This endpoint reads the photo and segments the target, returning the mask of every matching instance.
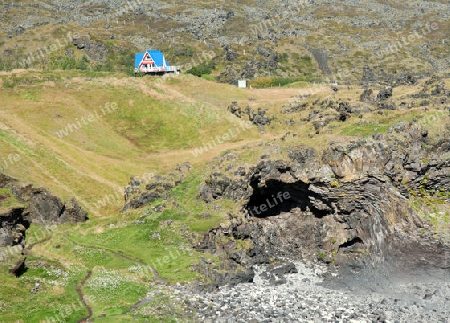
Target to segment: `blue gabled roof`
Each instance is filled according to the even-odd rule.
[[[162,67],[160,66],[164,66],[164,62],[165,60],[164,55],[161,51],[157,50],[147,50],[147,51],[150,55],[157,66]],[[165,64],[166,66],[170,66],[166,60]]]
[[[139,65],[143,59],[145,53],[136,53],[135,56],[135,68],[139,68]]]
[[[158,67],[166,66],[170,66],[168,62],[166,61],[165,60],[164,55],[161,51],[157,50],[147,50],[146,52],[150,55],[153,60]],[[135,68],[138,68],[144,57],[145,53],[136,53],[135,56]]]

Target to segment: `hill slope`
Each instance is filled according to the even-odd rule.
[[[66,200],[74,197],[88,213],[88,222],[45,226],[32,223],[29,228],[15,227],[26,239],[0,248],[0,322],[85,321],[105,322],[199,320],[198,312],[216,316],[218,304],[196,303],[197,313],[192,312],[192,297],[172,288],[178,283],[207,288],[254,279],[253,264],[283,265],[282,255],[306,255],[311,262],[326,263],[332,268],[344,259],[370,254],[375,228],[391,230],[397,235],[438,249],[424,256],[444,261],[449,229],[447,156],[450,94],[449,1],[339,1],[335,0],[210,2],[143,1],[81,2],[44,0],[1,3],[0,21],[0,171],[19,180],[25,188],[28,181]],[[133,53],[149,48],[162,49],[171,64],[183,65],[183,72],[198,66],[202,77],[184,74],[161,77],[133,77]],[[250,207],[258,207],[283,190],[292,193],[297,202],[265,218],[247,214]],[[11,225],[3,217],[24,206],[9,188],[0,188],[1,227]],[[376,209],[384,209],[377,223],[358,221],[352,205],[360,203],[377,215]],[[22,258],[26,267],[18,278],[7,272]],[[383,174],[385,153],[396,160],[389,175]],[[361,142],[373,145],[368,152],[382,152],[366,160]],[[242,90],[231,84],[244,77],[252,87]],[[394,222],[409,224],[394,229]],[[297,247],[310,242],[309,249]],[[316,181],[317,187],[307,186]]]
[[[69,72],[16,71],[1,74],[2,85],[1,94],[5,106],[0,115],[1,153],[4,173],[46,187],[63,198],[75,197],[89,213],[89,220],[84,224],[67,224],[49,228],[32,224],[26,233],[27,245],[33,245],[26,258],[27,271],[19,279],[5,273],[16,258],[8,256],[4,263],[2,278],[6,287],[1,293],[2,321],[34,321],[59,317],[72,322],[91,314],[96,320],[127,320],[131,318],[130,308],[163,280],[170,282],[187,282],[203,276],[191,270],[206,257],[213,264],[223,260],[220,256],[192,250],[210,228],[229,223],[229,214],[240,214],[242,205],[228,200],[221,200],[205,203],[197,199],[202,185],[217,163],[209,163],[214,157],[232,150],[246,163],[256,163],[262,155],[283,158],[282,150],[299,144],[312,146],[320,151],[332,142],[345,142],[354,138],[386,132],[388,127],[402,120],[413,121],[428,129],[430,137],[437,141],[449,120],[448,113],[444,108],[450,80],[438,77],[420,80],[414,85],[395,87],[392,98],[383,99],[376,88],[368,102],[359,101],[364,88],[340,86],[336,93],[327,86],[278,88],[262,90],[241,89],[187,75],[178,75],[166,78],[131,78],[118,74],[93,74],[89,72]],[[138,209],[119,213],[124,204],[123,193],[131,175],[138,181],[168,185],[170,193]],[[174,172],[165,179],[156,174],[164,173],[185,162],[192,163],[180,173]],[[148,305],[140,318],[167,317],[168,312],[164,310],[148,313]],[[180,303],[174,317],[189,317]],[[165,305],[165,297],[150,302],[156,307]],[[418,94],[427,96],[428,103],[416,99]],[[386,104],[399,106],[396,110],[385,109]],[[246,241],[235,240],[238,245],[246,246]],[[57,297],[59,308],[51,307]],[[437,119],[442,128],[433,126]],[[12,249],[7,255],[18,256]],[[17,311],[25,305],[27,311]]]
[[[4,3],[0,21],[0,51],[2,58],[0,68],[27,67],[65,68],[78,66],[83,69],[89,66],[98,69],[131,71],[134,51],[152,48],[163,50],[170,63],[184,66],[184,70],[212,61],[216,67],[212,74],[223,82],[235,82],[239,78],[272,77],[302,80],[337,80],[343,82],[354,82],[360,79],[365,65],[376,67],[377,73],[382,69],[390,73],[407,71],[414,74],[449,71],[450,63],[448,48],[449,28],[449,4],[445,1],[422,2],[417,0],[406,3],[394,1],[295,1],[195,2],[187,4],[170,1],[116,1],[106,4],[102,1],[92,1],[87,4],[46,0],[38,4],[29,1]]]

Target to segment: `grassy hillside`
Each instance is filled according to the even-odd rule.
[[[195,83],[199,86],[208,87],[210,82],[187,76],[164,79],[150,78],[98,77],[90,78],[60,72],[52,73],[29,72],[2,76],[3,86],[0,93],[4,106],[1,116],[1,155],[18,154],[20,159],[7,167],[7,173],[27,181],[46,186],[64,197],[74,196],[95,213],[99,210],[92,210],[92,203],[106,195],[123,188],[130,176],[168,170],[192,157],[190,151],[213,139],[215,135],[224,133],[238,125],[238,119],[232,116],[222,107],[194,100],[189,93],[178,92],[176,83]],[[259,137],[255,128],[249,130],[229,140],[228,145],[244,140],[255,139]],[[243,95],[232,86],[224,86],[225,91],[232,97],[236,92],[238,97]],[[198,160],[204,159],[208,156],[199,156]],[[169,153],[176,150],[180,152],[174,154]],[[13,86],[5,85],[13,81]]]
[[[405,74],[423,77],[427,73],[437,73],[450,90],[450,57],[448,47],[450,24],[447,0],[419,1],[354,0],[278,1],[247,0],[238,2],[168,1],[69,2],[52,0],[34,1],[3,1],[0,8],[0,171],[20,180],[47,188],[64,199],[75,197],[88,212],[89,220],[84,224],[40,227],[33,224],[26,234],[27,244],[35,244],[27,257],[27,270],[19,279],[7,273],[8,269],[20,256],[14,247],[0,250],[7,258],[0,261],[0,322],[78,321],[89,316],[97,322],[158,322],[184,316],[186,304],[173,304],[173,317],[162,317],[158,309],[167,307],[168,300],[162,295],[145,299],[155,284],[186,282],[201,278],[190,267],[206,256],[190,249],[208,229],[228,220],[228,212],[236,213],[240,206],[225,201],[203,204],[196,198],[214,157],[232,151],[249,163],[257,163],[264,154],[286,158],[289,147],[301,145],[312,146],[319,151],[331,142],[346,142],[386,131],[398,121],[416,122],[428,130],[431,138],[450,124],[448,95],[443,93],[439,99],[430,94],[437,86],[427,77],[412,85],[395,86],[390,100],[398,109],[380,109],[375,102],[360,102],[364,90],[360,84],[365,66],[372,68],[375,80],[369,80],[372,97]],[[189,162],[194,166],[182,184],[171,191],[169,201],[158,200],[137,210],[120,213],[124,203],[124,188],[132,176],[147,178],[167,172],[183,162]],[[182,65],[183,73],[193,67],[202,77],[185,74],[162,77],[133,77],[134,52],[159,48],[172,65]],[[427,216],[444,211],[432,199],[417,197],[412,206]],[[21,206],[9,190],[0,190],[0,212]],[[261,108],[272,122],[262,127],[248,123],[247,111],[255,113]],[[233,102],[243,110],[243,116],[240,120],[227,109]],[[228,84],[242,78],[248,81],[249,89],[240,89]],[[133,306],[141,300],[149,303],[135,311]],[[340,82],[334,91],[330,86],[331,80]]]
[[[401,120],[417,120],[432,133],[440,130],[434,126],[437,117],[442,125],[449,122],[443,103],[421,106],[418,101],[408,109],[378,111],[358,99],[363,89],[356,86],[340,86],[336,93],[327,86],[299,82],[287,86],[264,89],[240,89],[189,75],[177,75],[162,78],[142,77],[128,77],[123,74],[83,71],[16,71],[0,74],[0,98],[2,105],[0,116],[0,164],[3,172],[23,181],[46,187],[63,198],[76,197],[89,213],[89,220],[83,224],[68,224],[47,228],[34,225],[27,231],[27,243],[35,243],[27,259],[28,270],[18,279],[7,273],[7,267],[13,263],[14,257],[1,261],[0,322],[38,322],[55,319],[74,323],[91,313],[80,299],[84,298],[96,322],[122,322],[135,321],[132,306],[145,297],[155,284],[164,283],[186,282],[200,278],[190,267],[206,256],[190,249],[208,229],[228,220],[228,212],[236,212],[240,206],[223,201],[206,204],[196,199],[201,184],[208,170],[208,162],[214,157],[231,150],[249,162],[256,162],[263,153],[284,157],[285,150],[273,151],[270,141],[281,147],[304,144],[320,149],[332,141],[344,141],[387,131],[389,126]],[[124,204],[123,189],[131,176],[167,172],[187,160],[194,167],[182,184],[173,190],[168,201],[158,200],[137,210],[119,213]],[[344,122],[336,120],[329,123],[317,134],[311,123],[305,120],[316,108],[313,102],[345,102],[366,108],[360,116],[352,116]],[[274,120],[261,132],[257,126],[248,127],[220,143],[216,138],[237,129],[245,119],[236,118],[226,109],[232,102],[256,110],[263,107]],[[424,79],[416,85],[394,88],[393,99],[399,107],[403,100],[408,104],[415,101],[406,95],[417,92],[426,84]],[[141,321],[161,321],[157,307],[164,306],[165,299],[153,299],[137,319]],[[293,113],[281,113],[300,97],[308,106]],[[17,204],[8,191],[2,192],[1,208],[7,209]],[[324,117],[334,114],[333,109],[323,108]],[[175,304],[182,313],[184,304]],[[202,217],[207,212],[211,217]]]
[[[84,225],[63,225],[57,228],[44,228],[33,225],[27,232],[28,243],[36,243],[27,259],[28,271],[18,279],[6,273],[7,267],[15,258],[7,259],[2,266],[3,288],[0,294],[1,322],[21,321],[32,322],[55,318],[73,322],[88,314],[76,290],[82,291],[96,316],[103,314],[110,316],[121,315],[147,293],[156,278],[148,264],[161,273],[157,280],[188,281],[197,277],[189,268],[201,257],[188,248],[190,240],[180,233],[184,230],[200,233],[226,219],[225,209],[206,220],[197,215],[202,212],[212,212],[213,205],[207,206],[195,201],[202,175],[201,168],[196,168],[183,186],[173,193],[186,200],[182,208],[167,204],[163,213],[155,213],[150,205],[144,210],[119,214],[123,204],[123,189],[131,176],[165,172],[182,162],[189,161],[195,165],[210,159],[223,149],[261,139],[257,129],[250,128],[204,154],[195,157],[192,151],[213,138],[239,126],[238,119],[232,116],[222,106],[200,101],[177,89],[184,84],[195,83],[203,88],[209,86],[210,81],[183,75],[172,78],[127,78],[122,75],[95,76],[72,73],[18,72],[1,75],[2,85],[0,96],[4,104],[0,116],[0,153],[3,171],[23,181],[46,187],[64,198],[75,196],[88,211],[90,220]],[[243,94],[233,86],[223,86],[220,93],[243,98]],[[5,192],[1,207],[6,209],[18,204]],[[36,281],[41,284],[36,294],[29,294]],[[79,285],[90,274],[85,286]],[[171,257],[168,263],[165,257],[169,251]],[[170,220],[171,226],[162,225]]]

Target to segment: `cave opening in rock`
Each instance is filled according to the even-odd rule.
[[[362,239],[358,237],[356,237],[352,239],[347,241],[344,243],[339,245],[339,249],[351,248],[360,245],[364,245],[364,243]]]
[[[320,201],[321,197],[310,189],[310,184],[299,181],[292,183],[285,183],[278,180],[270,180],[266,181],[264,186],[260,185],[259,178],[255,178],[250,184],[253,189],[253,193],[248,203],[245,208],[248,212],[250,216],[262,218],[277,215],[284,212],[289,212],[295,208],[299,208],[302,212],[309,210],[313,212],[314,216],[318,217],[322,217],[328,214],[329,212],[319,209],[311,202],[316,200]]]

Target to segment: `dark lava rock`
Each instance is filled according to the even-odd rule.
[[[276,274],[282,274],[297,273],[298,271],[294,264],[293,263],[289,263],[287,264],[278,266],[274,266],[272,272]]]
[[[220,286],[228,285],[233,286],[243,283],[253,282],[253,279],[255,275],[253,270],[251,267],[247,268],[241,266],[234,261],[229,259],[223,258],[221,260],[221,266],[220,270],[213,264],[203,258],[201,262],[196,265],[194,269],[204,275],[210,282],[209,284],[198,286],[199,289],[205,289],[210,291],[215,290]]]
[[[384,101],[392,97],[392,87],[386,87],[385,89],[379,90],[381,91],[377,94],[376,101]]]
[[[226,51],[226,57],[227,61],[233,61],[237,59],[239,55],[234,51],[231,49],[227,48],[225,49]]]
[[[314,148],[310,147],[303,147],[299,146],[301,147],[292,147],[288,155],[291,160],[299,164],[304,164],[309,160],[313,160],[316,154]]]
[[[227,109],[234,115],[238,117],[238,118],[242,118],[243,114],[242,108],[236,103],[238,102],[232,102],[231,105],[229,105]]]
[[[266,116],[266,111],[259,107],[256,112],[248,105],[244,110],[236,102],[232,102],[227,109],[233,114],[239,118],[243,118],[246,115],[249,121],[263,130],[265,126],[270,124],[274,119],[274,117],[270,117]]]
[[[74,223],[87,221],[87,212],[79,205],[77,201],[73,198],[66,202],[55,196],[46,189],[42,188],[36,188],[31,185],[22,185],[15,179],[0,173],[0,188],[6,188],[10,190],[12,194],[22,205],[22,206],[9,209],[0,214],[0,247],[9,246],[18,246],[11,255],[23,253],[25,245],[25,239],[26,231],[32,223],[48,226],[70,222]],[[19,276],[25,271],[24,257],[10,269],[10,273]]]
[[[161,175],[151,176],[142,180],[137,180],[136,177],[131,177],[129,185],[125,189],[125,199],[126,203],[123,208],[122,213],[131,208],[138,208],[144,205],[152,202],[160,198],[167,198],[170,190],[179,185],[192,167],[189,163],[186,162],[176,167],[174,170],[163,176]]]
[[[3,174],[0,177],[0,187],[5,188],[9,188],[18,201],[24,204],[21,214],[25,221],[42,225],[57,224],[69,222],[75,223],[85,221],[87,218],[87,212],[83,210],[76,200],[72,198],[66,203],[45,188],[34,188],[31,184],[25,185],[20,185],[18,181]],[[17,214],[19,209],[15,209],[10,212]]]
[[[392,102],[380,102],[379,104],[378,102],[377,108],[380,110],[396,110],[397,108],[397,106]]]
[[[414,234],[404,236],[405,232],[415,232],[424,227],[424,220],[409,207],[409,191],[450,189],[450,163],[446,157],[450,149],[449,140],[430,145],[423,129],[415,124],[402,122],[390,128],[387,134],[379,134],[342,145],[332,144],[321,154],[316,154],[312,148],[296,147],[288,152],[289,159],[273,160],[269,158],[261,160],[257,165],[245,165],[233,154],[224,155],[214,162],[214,169],[203,185],[201,195],[214,199],[226,198],[243,205],[241,213],[230,217],[230,223],[210,230],[199,247],[201,251],[221,254],[225,259],[250,270],[253,264],[267,264],[282,258],[297,259],[305,258],[313,260],[318,258],[327,263],[346,263],[361,256],[361,250],[368,254],[384,248],[386,243],[395,237],[406,241],[415,239]],[[250,247],[243,254],[241,249],[238,257],[233,256],[234,239],[247,241]],[[244,168],[246,172],[237,172],[237,168]]]
[[[8,273],[10,273],[16,276],[16,277],[20,277],[26,270],[25,261],[26,258],[25,257],[21,257],[8,271]]]
[[[365,88],[363,92],[360,96],[360,101],[363,102],[370,102],[374,101],[375,98],[373,94],[373,90],[371,89]]]
[[[78,50],[85,50],[87,56],[92,59],[99,62],[104,62],[109,51],[107,47],[103,43],[89,39],[89,37],[85,36],[81,36],[72,40],[72,44],[76,46]]]

